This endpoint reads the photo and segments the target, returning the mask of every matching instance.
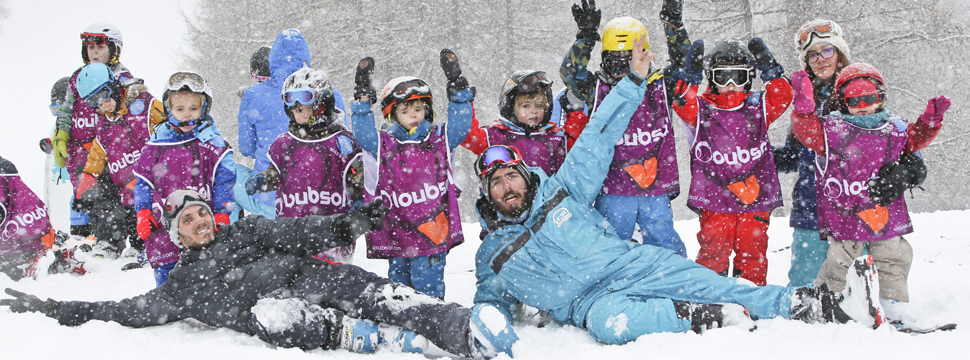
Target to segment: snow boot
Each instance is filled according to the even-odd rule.
[[[375,322],[343,316],[339,333],[340,337],[339,343],[341,348],[358,353],[373,353],[379,348],[386,346],[392,350],[414,353],[422,353],[428,346],[428,340],[412,331],[384,324],[379,325]]]
[[[472,309],[470,317],[470,328],[472,356],[477,359],[491,359],[503,352],[512,358],[512,347],[518,339],[517,335],[505,315],[495,306],[486,304],[476,304]]]
[[[704,304],[689,302],[675,302],[674,305],[677,316],[682,319],[689,321],[693,332],[700,334],[708,330],[728,326],[738,326],[753,332],[756,328],[756,324],[751,318],[747,310],[742,305],[727,303]]]
[[[885,322],[884,312],[878,300],[879,287],[878,280],[878,275],[870,255],[864,255],[854,260],[847,273],[845,289],[840,293],[831,292],[825,284],[816,288],[810,287],[798,288],[792,296],[792,320],[799,320],[810,323],[827,322],[845,323],[852,320],[871,327],[876,328]]]
[[[134,269],[143,268],[149,265],[149,264],[146,252],[144,250],[140,251],[134,249],[129,246],[122,255],[122,257],[127,258],[133,258],[134,261],[126,264],[122,267],[121,271],[126,271]]]

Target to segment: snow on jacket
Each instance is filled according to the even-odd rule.
[[[22,180],[14,164],[4,158],[0,157],[0,256],[4,257],[23,253],[40,251],[44,249],[42,238],[53,235],[46,205],[26,185]]]
[[[482,197],[478,209],[483,228],[490,230],[476,253],[477,290],[474,303],[489,303],[499,307],[510,320],[512,308],[518,301],[540,309],[547,309],[559,322],[582,327],[592,301],[620,276],[623,265],[618,259],[637,244],[620,240],[612,227],[592,205],[599,192],[613,158],[614,145],[628,127],[631,115],[642,102],[647,88],[645,80],[640,86],[625,78],[608,95],[570,151],[558,173],[548,178],[538,167],[530,169],[539,176],[539,184],[527,219],[521,224],[501,223]]]

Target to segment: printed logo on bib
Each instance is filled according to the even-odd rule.
[[[436,216],[434,220],[430,221],[418,226],[418,230],[429,238],[434,244],[439,245],[445,242],[449,233],[449,223],[448,218],[445,212],[441,212]]]
[[[2,234],[0,234],[0,238],[7,239],[25,235],[27,234],[22,233],[21,227],[27,227],[39,220],[48,216],[47,210],[43,207],[38,206],[34,210],[24,214],[19,214],[9,218],[4,227]]]
[[[633,164],[625,167],[624,169],[639,186],[645,189],[652,185],[657,178],[658,162],[656,156],[646,161],[642,164]]]
[[[760,146],[748,149],[743,149],[736,146],[734,151],[726,154],[719,151],[713,151],[709,143],[705,141],[696,143],[695,150],[695,156],[698,161],[706,163],[712,161],[716,164],[726,164],[730,165],[745,164],[759,160],[764,155],[767,150],[768,142],[762,142]]]
[[[825,181],[824,192],[825,196],[831,198],[838,198],[844,195],[855,196],[859,195],[868,189],[868,184],[863,181],[854,181],[850,182],[847,180],[841,180],[834,178],[827,178]]]
[[[289,194],[279,194],[282,196],[276,202],[277,209],[291,208],[298,205],[310,205],[312,204],[342,206],[344,205],[344,198],[342,194],[334,192],[322,191],[317,191],[312,188],[307,186],[305,191],[299,193]]]
[[[624,134],[623,138],[618,140],[616,144],[618,146],[646,146],[661,140],[665,136],[667,135],[667,128],[665,127],[660,129],[656,129],[652,131],[646,131],[639,128],[636,129],[636,135],[629,132]]]
[[[418,204],[436,199],[444,195],[447,190],[447,182],[441,182],[434,186],[427,184],[423,184],[423,188],[418,191],[414,191],[402,193],[394,192],[389,193],[385,190],[381,190],[381,197],[385,199],[385,204],[392,208],[405,208],[414,204]]]
[[[111,173],[116,173],[130,165],[134,165],[140,157],[140,150],[136,150],[131,153],[127,153],[123,154],[122,158],[108,163],[109,169]]]
[[[878,232],[884,228],[887,225],[889,218],[888,208],[877,205],[874,208],[862,211],[857,214],[873,232]]]
[[[727,188],[745,205],[750,205],[756,201],[760,193],[760,185],[755,175],[752,175],[743,181],[741,181],[728,185]]]
[[[73,124],[74,128],[78,129],[89,128],[93,128],[96,124],[96,118],[86,118],[82,117],[73,119]]]

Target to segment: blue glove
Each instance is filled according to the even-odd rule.
[[[748,46],[749,51],[754,55],[754,59],[750,64],[762,72],[761,77],[761,81],[768,82],[784,75],[784,69],[776,60],[761,38],[755,37],[749,41]]]
[[[704,68],[703,64],[704,50],[704,44],[703,40],[696,40],[689,48],[685,56],[683,68],[675,69],[673,76],[676,80],[673,93],[678,104],[683,106],[685,101],[684,98],[691,85],[700,85],[704,77]]]

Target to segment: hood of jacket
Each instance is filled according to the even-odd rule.
[[[289,75],[302,67],[304,62],[311,67],[309,48],[305,38],[299,30],[293,29],[287,29],[280,32],[273,43],[269,56],[269,63],[271,76],[269,82],[281,84]]]

